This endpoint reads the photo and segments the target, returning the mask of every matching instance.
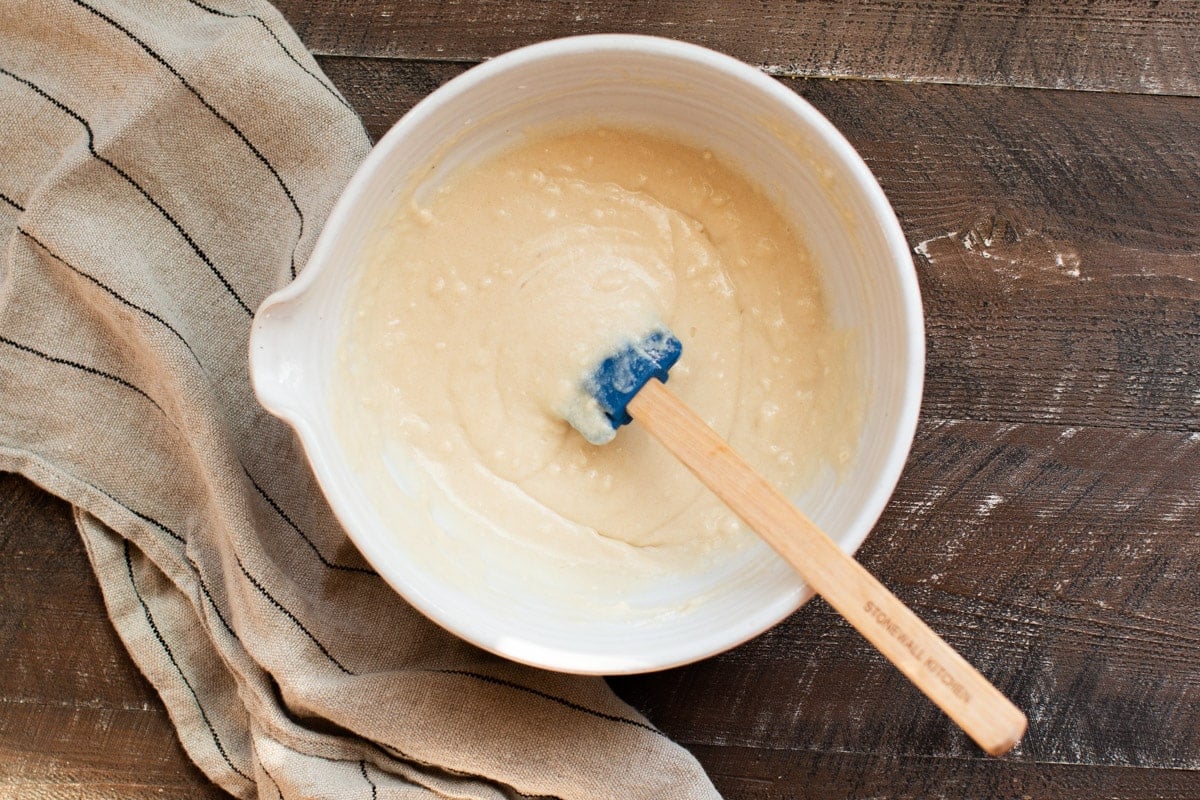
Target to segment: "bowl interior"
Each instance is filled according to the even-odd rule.
[[[794,573],[762,545],[747,548],[708,571],[647,588],[657,602],[675,602],[679,611],[631,626],[619,618],[583,619],[552,601],[522,592],[519,577],[480,576],[479,591],[465,594],[441,579],[391,533],[346,461],[330,423],[329,396],[347,298],[356,278],[356,257],[400,194],[415,190],[418,199],[461,164],[475,162],[534,128],[566,122],[630,125],[664,131],[719,154],[769,191],[793,218],[821,271],[826,302],[836,324],[854,331],[864,398],[863,428],[851,467],[837,477],[831,469],[794,500],[846,550],[853,552],[865,538],[895,486],[914,431],[923,371],[922,320],[912,263],[894,215],[865,165],[827,121],[788,89],[739,62],[697,47],[648,37],[594,36],[551,42],[516,51],[469,71],[423,101],[378,144],[339,202],[301,279],[267,300],[256,318],[251,350],[255,388],[266,407],[296,426],[325,493],[357,546],[389,582],[423,612],[458,635],[513,660],[564,671],[600,674],[639,672],[681,664],[725,650],[776,624],[810,595]]]

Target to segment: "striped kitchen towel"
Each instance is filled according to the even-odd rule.
[[[425,798],[711,798],[717,795],[694,759],[611,693],[603,681],[540,672],[492,657],[449,636],[406,605],[364,562],[332,518],[290,430],[260,409],[250,392],[246,340],[256,304],[300,271],[332,202],[370,146],[360,121],[276,11],[257,0],[0,0],[0,447],[0,469],[21,473],[71,504],[114,624],[130,653],[164,700],[187,752],[214,781],[238,798]]]

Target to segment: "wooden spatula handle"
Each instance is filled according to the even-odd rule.
[[[989,754],[1000,756],[1010,750],[1022,736],[1027,726],[1025,715],[864,568],[841,549],[658,380],[650,380],[628,404],[628,413],[654,436],[787,561],[801,577]]]

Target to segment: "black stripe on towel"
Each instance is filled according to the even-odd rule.
[[[63,358],[50,355],[34,348],[17,342],[0,335],[0,342],[27,353],[34,355],[52,363],[68,366],[76,369],[114,382],[130,389],[142,396],[162,412],[166,416],[165,412],[159,404],[144,391],[135,385],[124,379],[98,369]]]
[[[139,184],[127,173],[110,160],[99,154],[95,148],[93,129],[86,119],[34,83],[0,67],[0,74],[4,74],[28,87],[59,109],[79,122],[85,129],[87,136],[87,145],[91,155],[111,168],[142,195],[176,230],[193,251],[218,279],[243,310],[252,317],[253,312],[233,288],[230,283],[180,223]]]
[[[235,559],[242,573],[262,596],[302,631],[325,656],[343,673],[349,675],[356,674],[348,669],[337,659],[329,651],[307,628],[296,616],[271,595],[259,581],[251,575],[239,558],[235,555]]]
[[[373,781],[369,777],[367,772],[366,763],[363,759],[358,762],[362,776],[370,787],[372,800],[377,800],[377,787]]]
[[[237,634],[222,613],[211,593],[206,583],[200,575],[200,571],[197,565],[188,556],[187,560],[195,572],[197,581],[205,597],[209,602],[222,625],[233,638],[240,640]]]
[[[181,543],[185,543],[185,538],[156,519],[133,508],[124,503],[108,492],[94,484],[88,483],[89,487],[104,495],[126,511],[144,521],[149,523]],[[196,580],[203,594],[207,598],[218,618],[230,635],[237,639],[237,635],[220,610],[207,585],[201,575],[198,566],[185,551],[184,556],[195,573]]]
[[[131,514],[159,529],[181,543],[185,543],[184,537],[154,518],[132,508],[98,486],[89,483],[89,487],[104,495],[119,506]],[[195,573],[195,577],[202,592],[209,602],[218,618],[230,635],[237,639],[237,634],[222,613],[200,573],[199,567],[185,551],[184,556]]]
[[[197,362],[203,366],[198,356],[187,341],[178,330],[157,314],[127,299],[108,286],[91,275],[81,270],[65,260],[32,234],[22,228],[18,228],[19,232],[34,243],[57,261],[92,283],[126,306],[138,311],[162,325],[182,343]]]
[[[124,554],[129,580],[134,593],[138,600],[150,629],[192,696],[200,715],[211,735],[217,750],[230,768],[238,775],[253,784],[254,782],[246,773],[233,764],[205,710],[202,705],[194,688],[181,668],[172,651],[162,635],[145,600],[138,589],[133,571],[129,541],[124,539]]]
[[[262,18],[253,14],[238,14],[226,12],[211,7],[195,0],[187,0],[193,5],[212,14],[231,19],[247,18],[255,20],[274,40],[287,57],[325,89],[341,104],[352,111],[354,110],[337,91],[317,74],[313,72],[303,65],[284,44]]]
[[[259,767],[270,781],[278,796],[279,800],[285,800],[284,796],[276,780],[265,767],[260,760],[259,763]]]
[[[413,756],[392,745],[383,743],[373,742],[376,748],[392,758],[399,761],[420,766],[440,768],[426,761]],[[510,786],[505,785],[506,791],[517,796],[531,800],[564,800],[560,795],[532,795],[523,793]],[[459,771],[455,774],[466,775],[470,777],[479,778],[488,782],[495,783],[495,779],[488,776]],[[415,785],[419,785],[409,781]]]
[[[122,508],[140,519],[151,524],[160,530],[164,532],[181,543],[185,543],[185,538],[152,517],[137,511],[127,505],[107,491],[96,485],[91,483],[86,483],[89,487],[101,493]]]
[[[655,727],[639,721],[595,710],[569,700],[535,689],[503,679],[467,670],[453,669],[427,669],[422,671],[431,673],[455,675],[472,678],[489,684],[502,686],[536,696],[559,704],[574,710],[602,719],[639,728],[666,738],[664,734]]]
[[[72,0],[75,4],[97,16],[122,33],[179,80],[183,86],[191,92],[205,108],[226,125],[270,172],[283,191],[298,217],[300,229],[297,236],[298,240],[303,237],[304,227],[304,217],[293,194],[269,160],[257,149],[237,126],[213,107],[201,93],[185,79],[175,67],[145,42],[115,20],[82,0]],[[291,267],[292,277],[296,276],[295,255],[293,248]]]
[[[243,465],[244,473],[258,493],[275,511],[304,541],[322,563],[328,568],[338,570],[376,576],[377,574],[374,570],[362,567],[342,565],[332,562],[325,557],[314,543],[264,490]]]

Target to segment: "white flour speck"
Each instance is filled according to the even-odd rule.
[[[977,508],[977,513],[981,516],[987,516],[997,506],[1003,502],[1004,497],[993,493],[983,500]]]

